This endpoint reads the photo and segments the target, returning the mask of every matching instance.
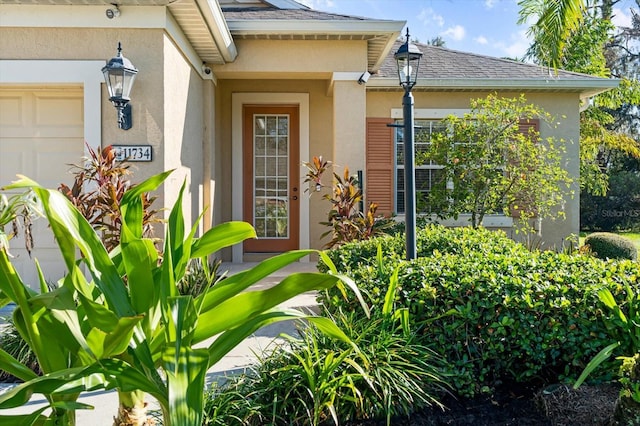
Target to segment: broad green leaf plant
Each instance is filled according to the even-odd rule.
[[[157,251],[152,240],[143,236],[143,194],[156,189],[172,172],[166,172],[152,177],[126,193],[121,204],[122,231],[119,245],[108,253],[96,232],[78,210],[58,191],[44,188],[25,177],[6,188],[31,188],[40,200],[69,273],[60,280],[58,289],[49,292],[42,277],[39,294],[22,281],[3,248],[0,252],[0,305],[15,302],[14,322],[37,356],[44,375],[38,376],[0,349],[0,367],[25,382],[0,396],[0,410],[25,405],[34,393],[44,394],[49,406],[27,415],[0,416],[0,424],[75,424],[75,410],[89,407],[76,401],[82,392],[100,389],[117,389],[120,401],[117,424],[142,424],[146,419],[144,394],[152,395],[160,404],[165,426],[190,426],[202,424],[205,373],[240,342],[264,325],[287,319],[305,319],[314,323],[330,336],[352,343],[333,322],[294,310],[277,308],[281,303],[303,292],[347,285],[361,298],[353,281],[333,273],[294,273],[270,289],[247,291],[252,285],[276,271],[316,251],[298,250],[275,256],[246,271],[228,277],[197,297],[179,295],[176,284],[185,273],[189,260],[198,258],[204,261],[213,253],[256,236],[254,229],[244,221],[220,224],[196,238],[197,223],[188,231],[182,210],[182,189],[168,219],[162,257]],[[326,264],[333,265],[324,253],[319,252]]]

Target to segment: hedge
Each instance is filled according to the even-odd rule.
[[[508,379],[523,382],[534,380],[551,381],[578,376],[588,361],[604,347],[614,341],[621,341],[620,354],[636,353],[626,332],[612,312],[601,304],[595,292],[602,287],[608,287],[622,306],[626,304],[626,284],[637,292],[640,269],[634,261],[603,261],[590,256],[560,254],[552,252],[530,252],[500,233],[479,230],[432,228],[418,234],[422,257],[410,262],[403,261],[397,254],[397,242],[392,236],[350,245],[333,251],[330,255],[340,269],[355,278],[361,290],[367,294],[372,305],[380,305],[392,270],[398,265],[400,287],[396,300],[397,306],[409,308],[415,327],[420,327],[424,345],[429,345],[449,361],[452,384],[459,394],[470,396]],[[330,309],[350,309],[352,304],[333,291],[321,300]],[[382,267],[369,255],[379,243],[384,250]],[[605,366],[600,375],[609,371]]]

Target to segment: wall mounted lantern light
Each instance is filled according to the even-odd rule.
[[[132,127],[132,109],[129,103],[130,99],[130,94],[136,75],[138,71],[129,60],[121,55],[121,44],[119,41],[117,55],[109,60],[109,61],[102,69],[109,94],[109,99],[118,111],[118,127],[126,131]]]
[[[399,81],[405,92],[403,99],[403,117],[404,167],[405,213],[406,259],[410,260],[417,258],[417,251],[415,234],[416,230],[416,201],[414,137],[414,101],[411,91],[417,81],[419,63],[423,54],[416,45],[410,42],[409,31],[407,27],[405,43],[400,46],[394,56],[397,62]]]

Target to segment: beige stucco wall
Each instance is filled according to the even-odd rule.
[[[35,28],[0,27],[0,59],[105,60],[115,55],[118,40],[123,43],[123,53],[140,70],[132,94],[134,125],[130,131],[117,129],[115,110],[108,100],[106,90],[102,84],[102,144],[151,144],[154,152],[154,162],[137,163],[135,169],[136,182],[167,169],[177,169],[158,196],[157,206],[173,204],[181,184],[186,179],[185,212],[193,221],[204,207],[203,196],[208,190],[202,184],[208,173],[212,173],[211,198],[215,199],[215,212],[210,213],[215,224],[232,219],[232,196],[241,194],[232,179],[232,93],[304,93],[309,95],[309,159],[318,154],[340,166],[349,166],[353,173],[364,169],[365,117],[390,117],[392,108],[401,108],[402,92],[368,92],[347,75],[365,70],[367,61],[365,41],[235,40],[239,55],[234,63],[212,67],[218,84],[203,81],[163,29]],[[542,126],[542,137],[552,134],[567,140],[567,168],[577,179],[579,167],[578,144],[578,94],[530,94],[529,99],[560,118],[558,129]],[[576,179],[573,199],[566,203],[567,220],[543,224],[543,241],[549,246],[560,246],[565,236],[579,230],[578,184]],[[415,92],[415,108],[468,108],[470,97],[481,97],[487,93],[455,93]],[[309,234],[311,247],[320,248],[326,240],[320,240],[320,236],[327,228],[318,224],[326,219],[329,206],[320,193],[314,193],[309,202]],[[205,174],[203,153],[210,137],[215,139],[215,146],[207,156],[214,164]],[[301,189],[305,169],[301,166]],[[330,184],[332,176],[327,176],[324,184]]]
[[[329,78],[332,72],[364,72],[367,67],[367,48],[366,41],[322,40],[309,41],[293,40],[247,40],[237,39],[236,44],[238,56],[235,62],[212,67],[214,74],[220,79],[255,78],[265,79],[300,78],[308,79]]]
[[[164,170],[175,170],[169,178],[165,187],[165,207],[170,208],[175,202],[180,186],[185,182],[185,204],[183,205],[185,217],[193,224],[203,209],[203,172],[204,104],[204,85],[202,80],[169,38],[165,34],[163,43],[164,61],[164,141],[163,148]]]
[[[542,234],[541,241],[544,247],[551,248],[561,248],[566,238],[579,233],[579,96],[575,93],[560,94],[529,93],[525,95],[529,101],[539,106],[556,118],[556,122],[549,125],[542,125],[540,130],[542,138],[553,136],[558,140],[562,139],[565,141],[567,169],[574,178],[574,182],[572,186],[573,196],[567,196],[565,206],[566,219],[560,219],[553,221],[545,221],[542,225]],[[469,99],[485,97],[489,92],[455,93],[421,92],[414,92],[415,104],[415,109],[469,109]],[[402,108],[402,92],[367,92],[367,117],[381,117],[390,118],[392,109]],[[519,93],[509,92],[498,92],[498,96],[519,96]],[[513,238],[520,237],[512,233]]]
[[[117,112],[109,101],[106,86],[102,84],[101,126],[102,144],[151,145],[153,150],[153,161],[149,163],[135,163],[133,180],[137,182],[168,169],[177,170],[156,194],[158,198],[154,207],[171,206],[176,198],[183,179],[187,180],[185,206],[185,216],[193,221],[203,208],[201,200],[203,124],[203,82],[162,29],[51,28],[22,28],[0,27],[0,59],[27,60],[107,60],[115,55],[118,41],[122,43],[123,55],[129,59],[139,71],[132,90],[133,126],[128,132],[117,128]]]

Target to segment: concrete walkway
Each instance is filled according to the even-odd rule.
[[[237,374],[253,364],[256,358],[256,354],[273,348],[279,341],[278,337],[283,333],[294,334],[296,330],[292,322],[287,321],[271,325],[263,328],[247,339],[234,349],[223,359],[209,370],[206,381],[208,385],[221,379],[230,374]],[[77,410],[77,425],[111,426],[113,422],[113,417],[117,411],[118,401],[116,391],[97,391],[84,394],[78,401],[94,406],[94,410]],[[268,288],[281,281],[285,277],[294,272],[313,272],[317,271],[315,263],[298,262],[290,265],[253,286],[248,290],[256,290]],[[317,310],[316,293],[305,293],[290,300],[281,306],[291,308],[297,308],[301,310]],[[0,415],[30,413],[44,405],[46,401],[42,395],[34,395],[27,405],[9,410],[0,410]],[[228,271],[228,276],[256,265],[254,263],[222,264],[220,271]],[[0,383],[0,394],[16,385]],[[148,401],[151,409],[158,408],[157,403],[148,397]],[[5,316],[9,310],[0,311],[0,316]]]

